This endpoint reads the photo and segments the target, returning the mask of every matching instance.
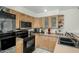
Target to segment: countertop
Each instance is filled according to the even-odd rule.
[[[79,53],[79,48],[77,48],[69,46],[58,44],[56,44],[55,48],[54,53]]]
[[[36,34],[36,35],[45,36],[54,37],[58,37],[55,33],[49,34],[37,33]]]

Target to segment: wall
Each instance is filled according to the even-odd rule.
[[[59,14],[63,14],[64,16],[64,27],[63,31],[66,32],[68,32],[79,33],[79,26],[78,28],[79,22],[79,9],[69,9],[71,10],[62,11],[61,10]]]

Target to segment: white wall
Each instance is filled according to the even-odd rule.
[[[59,14],[63,14],[64,16],[64,29],[63,30],[68,32],[79,33],[79,9],[69,9],[71,10],[62,11],[61,10]]]

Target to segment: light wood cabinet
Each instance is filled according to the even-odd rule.
[[[51,52],[53,52],[55,47],[57,38],[55,36],[51,36],[43,35],[36,34],[35,37],[36,37],[35,40],[35,47],[38,48],[42,48]]]
[[[50,24],[50,17],[43,17],[41,18],[42,22],[42,27],[45,28],[49,28],[50,27],[49,22]]]
[[[55,48],[56,44],[56,39],[58,38],[55,37],[51,37],[53,38],[49,38],[50,45],[49,46],[49,51],[52,51],[53,52]]]
[[[46,37],[43,36],[43,45],[44,49],[49,50],[49,46],[50,44],[48,35],[47,37]]]
[[[51,28],[58,28],[58,27],[57,24],[58,26],[57,22],[58,18],[57,20],[57,16],[51,16]]]
[[[39,47],[41,48],[45,48],[45,42],[43,41],[45,41],[43,36],[38,37],[40,38],[40,40],[38,39],[40,42],[39,46],[40,45]]]
[[[50,18],[46,17],[44,19],[44,24],[45,28],[49,28],[49,19]]]
[[[40,41],[41,37],[40,39],[38,34],[36,34],[35,37],[35,46],[36,48],[40,47]]]
[[[38,28],[42,27],[42,20],[37,18],[35,18],[34,21],[34,28]]]
[[[56,15],[52,16],[42,17],[42,27],[45,28],[58,28],[62,26],[63,26],[64,19],[64,15]],[[45,23],[46,23],[46,24],[45,25]]]
[[[23,39],[21,38],[16,38],[16,53],[22,53],[23,51]]]

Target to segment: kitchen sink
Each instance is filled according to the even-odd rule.
[[[79,41],[76,41],[78,40],[71,38],[73,39],[64,37],[59,37],[59,44],[67,45],[68,46],[77,47],[78,49],[79,45]]]

